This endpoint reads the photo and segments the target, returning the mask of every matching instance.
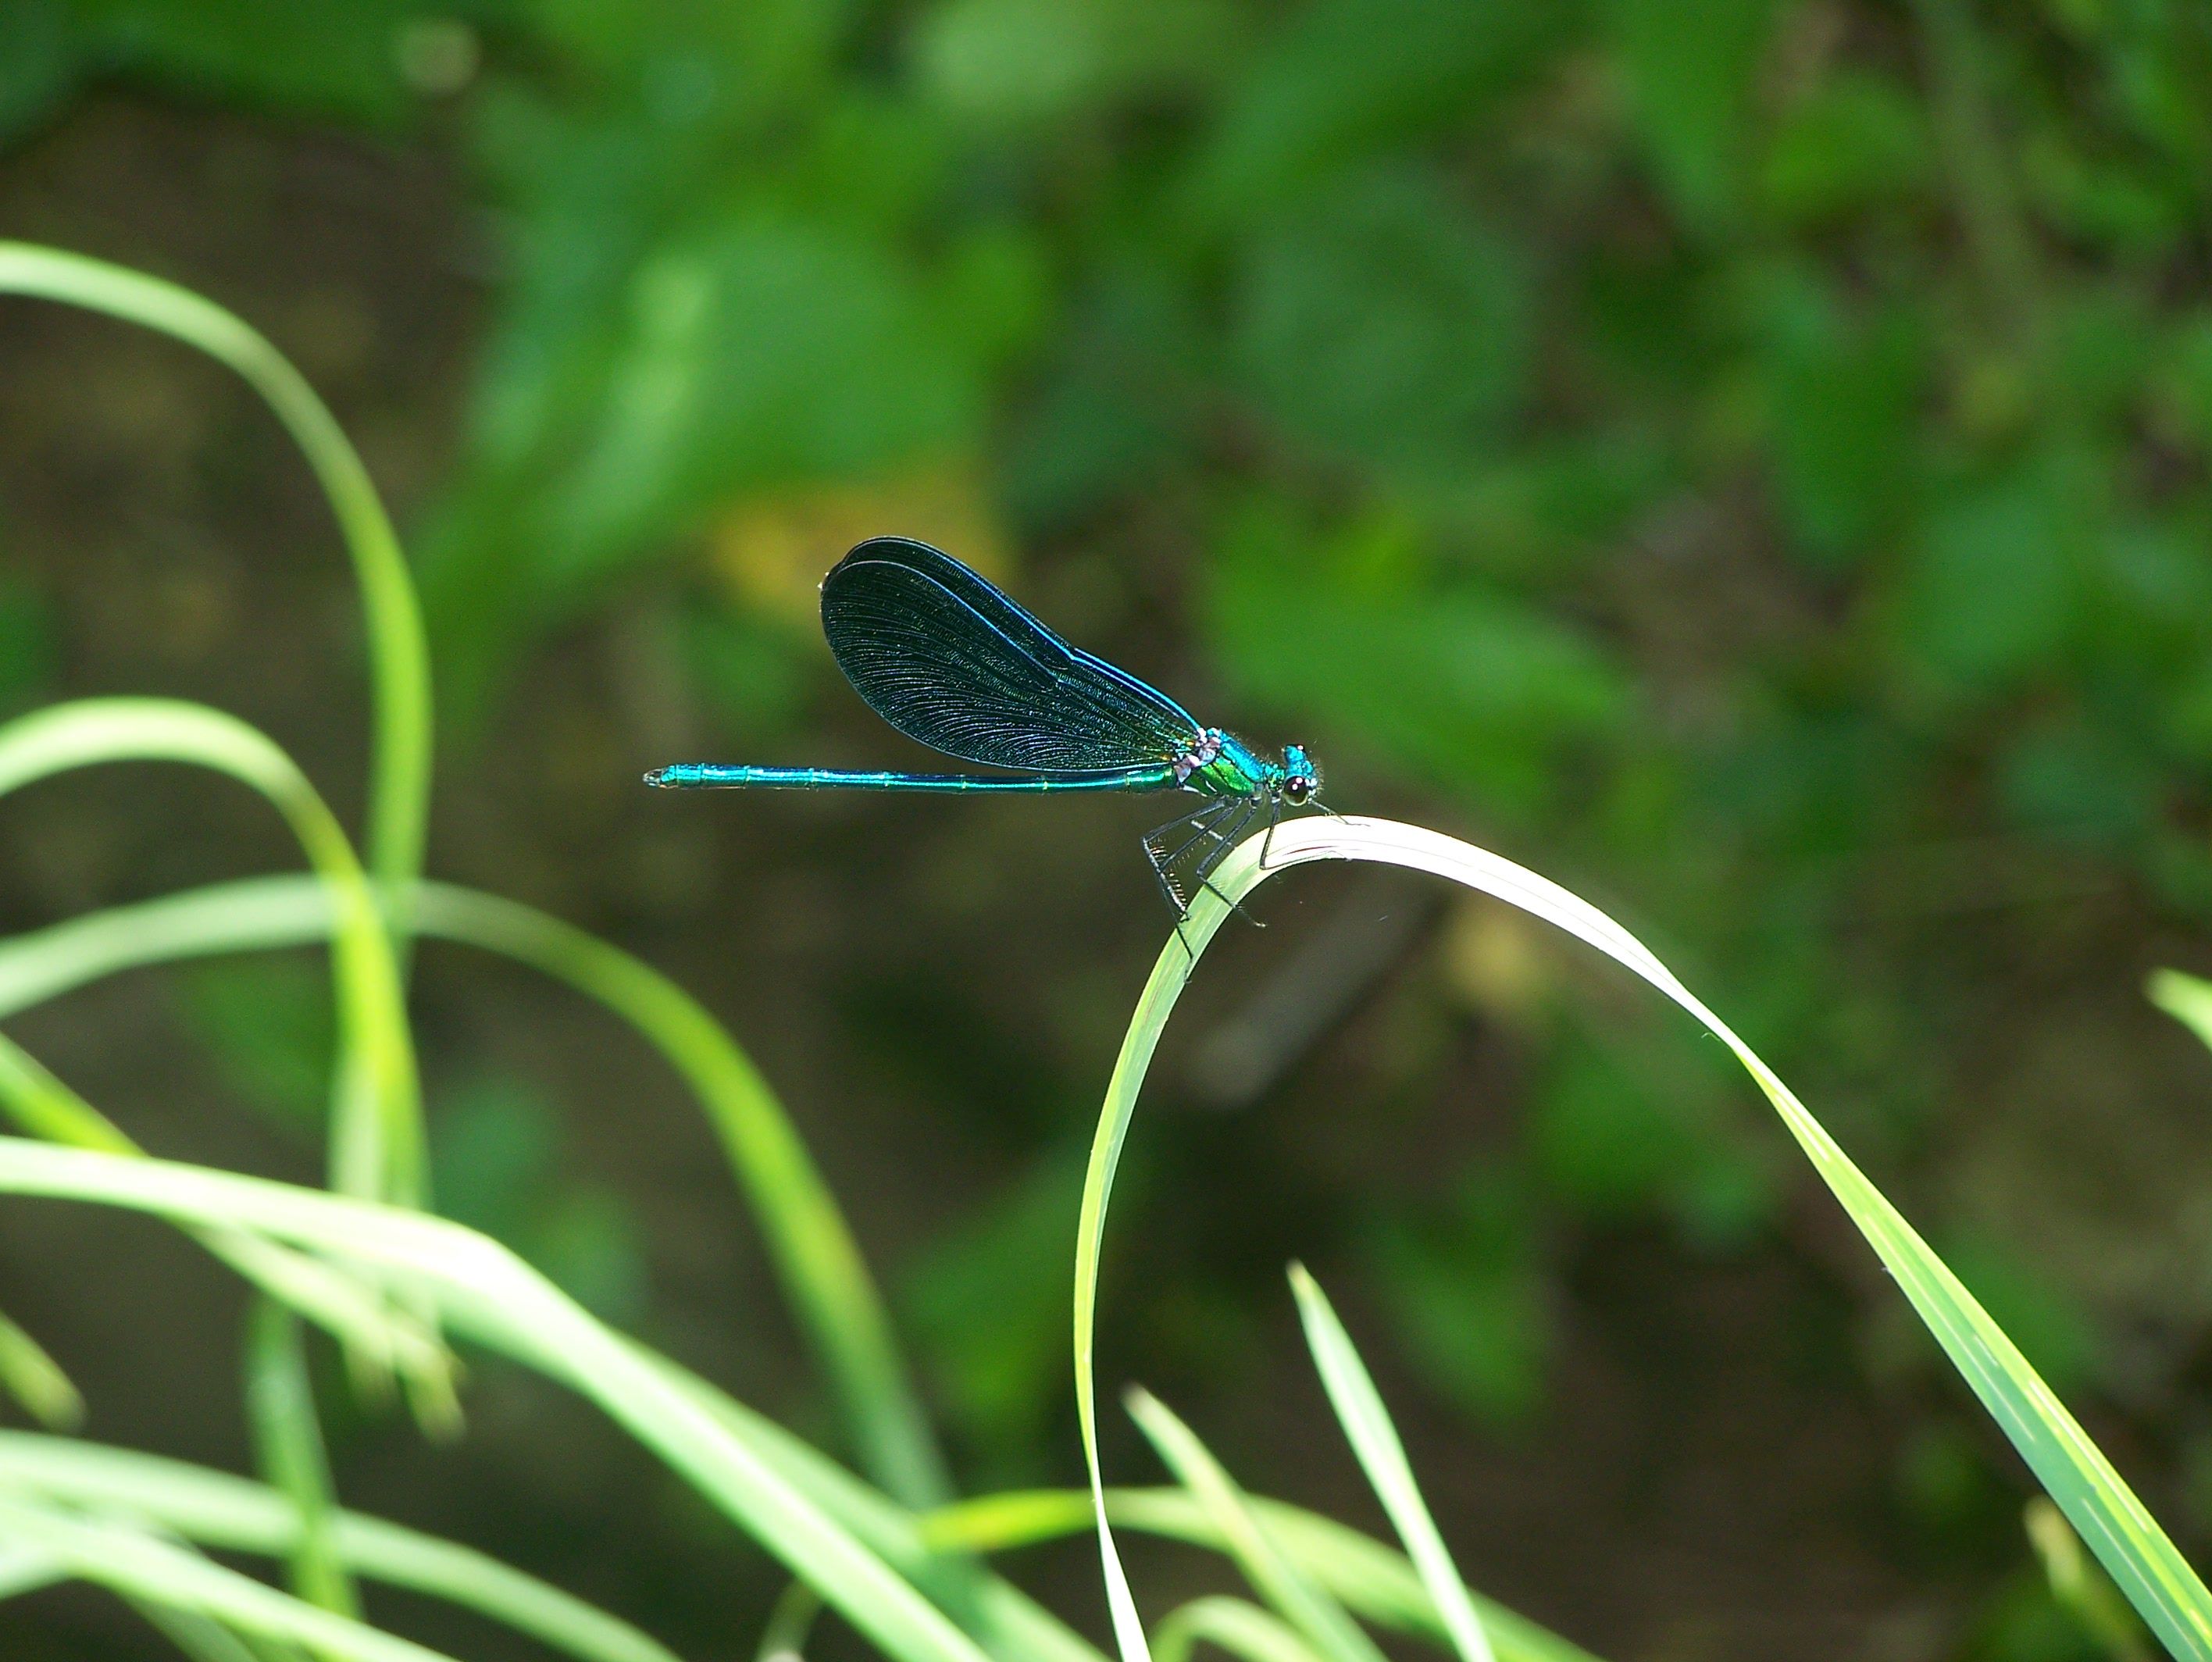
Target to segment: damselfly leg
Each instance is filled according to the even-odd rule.
[[[1258,799],[1241,799],[1241,811],[1230,817],[1226,831],[1208,828],[1216,842],[1202,856],[1194,873],[1198,889],[1211,890],[1256,927],[1267,926],[1212,883],[1212,874],[1233,848],[1261,806]]]
[[[1160,825],[1141,840],[1144,851],[1164,894],[1177,915],[1177,934],[1188,950],[1189,943],[1182,930],[1190,901],[1200,889],[1210,889],[1255,928],[1267,925],[1210,881],[1212,873],[1235,843],[1258,806],[1251,798],[1231,797],[1211,800],[1195,810]],[[1182,861],[1205,844],[1187,896],[1177,873]],[[1190,833],[1180,840],[1170,842],[1170,834],[1187,827]],[[1234,828],[1224,833],[1223,824]]]
[[[1220,798],[1207,802],[1192,812],[1175,817],[1145,834],[1140,843],[1164,893],[1180,919],[1188,912],[1188,902],[1174,881],[1174,867],[1189,850],[1207,837],[1214,822],[1235,804],[1235,798]],[[1185,827],[1194,828],[1189,836],[1169,847],[1168,834]]]

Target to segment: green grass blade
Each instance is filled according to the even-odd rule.
[[[0,1432],[0,1492],[32,1495],[84,1511],[137,1517],[204,1548],[273,1556],[295,1551],[301,1535],[300,1515],[288,1497],[261,1483],[166,1458],[36,1434]],[[582,1662],[678,1662],[672,1653],[627,1623],[471,1549],[369,1517],[339,1510],[331,1519],[331,1545],[349,1568],[360,1576],[469,1608]]]
[[[392,1306],[378,1289],[361,1277],[261,1238],[224,1229],[194,1229],[201,1245],[266,1291],[316,1321],[354,1353],[382,1369],[397,1369],[408,1379],[420,1398],[432,1401],[452,1397],[453,1360],[436,1335],[416,1318]],[[14,1042],[0,1034],[0,1108],[28,1131],[49,1140],[112,1154],[143,1156],[142,1149]]]
[[[1184,1604],[1163,1619],[1154,1637],[1154,1652],[1160,1662],[1188,1662],[1196,1644],[1207,1641],[1246,1662],[1316,1662],[1316,1653],[1283,1621],[1247,1600],[1224,1596],[1206,1596]]]
[[[310,385],[269,342],[234,314],[178,286],[98,260],[33,245],[0,241],[0,290],[94,310],[168,335],[231,367],[266,400],[302,451],[331,505],[349,554],[363,606],[374,711],[367,840],[369,868],[384,883],[410,882],[421,871],[433,762],[429,663],[424,628],[412,580],[391,523],[360,457]]]
[[[2188,1027],[2202,1042],[2212,1046],[2212,982],[2172,969],[2159,969],[2148,978],[2146,992],[2153,1004]]]
[[[804,1662],[804,1650],[823,1605],[818,1593],[802,1582],[789,1583],[772,1607],[755,1653],[755,1662]]]
[[[2074,1618],[2084,1635],[2112,1662],[2151,1662],[2142,1628],[2106,1576],[2083,1555],[2081,1541],[2048,1498],[2038,1496],[2027,1502],[2023,1520],[2026,1532],[2042,1566],[2055,1600]]]
[[[906,1579],[763,1458],[639,1347],[605,1326],[498,1242],[447,1221],[415,1212],[205,1168],[0,1137],[0,1192],[98,1201],[182,1221],[247,1228],[342,1259],[368,1260],[416,1289],[457,1332],[569,1385],[599,1407],[696,1487],[883,1650],[905,1662],[981,1662],[985,1653]]]
[[[982,1569],[960,1545],[932,1544],[917,1519],[795,1435],[663,1358],[640,1352],[659,1373],[817,1508],[956,1615],[994,1657],[1028,1662],[1105,1662],[1101,1653],[1018,1588]],[[159,1457],[32,1434],[0,1432],[0,1486],[45,1491],[89,1506],[111,1502],[211,1546],[274,1555],[287,1551],[297,1531],[297,1513],[264,1485]],[[453,1599],[561,1645],[560,1629],[532,1625],[533,1599],[559,1601],[575,1611],[578,1631],[596,1611],[471,1550],[342,1510],[333,1524],[337,1544],[356,1574]],[[565,1643],[573,1653],[610,1662],[669,1662],[665,1656],[605,1646],[595,1653]],[[1079,1492],[1079,1522],[1088,1523],[1088,1503]]]
[[[680,986],[638,959],[531,907],[464,888],[430,883],[418,887],[409,909],[419,931],[522,961],[598,1000],[651,1043],[689,1084],[724,1145],[769,1252],[785,1294],[842,1405],[863,1465],[885,1489],[911,1507],[936,1506],[950,1493],[941,1457],[876,1286],[841,1211],[774,1092],[726,1030]],[[242,880],[79,917],[0,943],[0,1018],[120,970],[216,953],[313,943],[328,937],[333,915],[330,898],[309,878],[286,876]]]
[[[100,698],[52,706],[0,726],[0,795],[61,771],[110,762],[160,761],[202,767],[228,774],[262,793],[285,818],[331,898],[337,920],[331,938],[343,1053],[332,1135],[332,1169],[337,1186],[347,1192],[415,1204],[421,1198],[423,1176],[422,1137],[415,1062],[395,957],[374,894],[342,828],[312,786],[283,751],[255,729],[223,713],[179,701]]]
[[[297,1650],[281,1652],[265,1641],[258,1647],[211,1618],[196,1611],[173,1609],[136,1598],[127,1600],[149,1626],[161,1633],[191,1662],[295,1662],[301,1654]]]
[[[1406,1556],[1352,1527],[1278,1501],[1250,1495],[1250,1507],[1263,1518],[1277,1546],[1300,1570],[1366,1621],[1445,1646],[1451,1641],[1431,1596]],[[933,1514],[925,1522],[930,1538],[979,1552],[997,1552],[1082,1532],[1093,1526],[1093,1501],[1085,1489],[1009,1491],[963,1501]],[[1114,1526],[1224,1551],[1227,1543],[1208,1513],[1184,1490],[1115,1489],[1105,1492],[1106,1508]],[[1598,1662],[1592,1654],[1500,1604],[1470,1592],[1499,1662]]]
[[[2212,1662],[2212,1595],[2117,1471],[1987,1313],[1758,1055],[1625,928],[1571,892],[1501,857],[1423,828],[1376,820],[1315,816],[1282,825],[1273,832],[1269,870],[1259,869],[1260,836],[1238,846],[1213,875],[1219,894],[1201,892],[1181,931],[1200,953],[1235,904],[1269,875],[1317,859],[1372,860],[1421,870],[1498,897],[1599,948],[1691,1014],[1727,1046],[1752,1077],[1962,1376],[2139,1614],[2175,1657]],[[1095,1298],[1107,1198],[1138,1091],[1167,1017],[1187,977],[1188,961],[1182,938],[1169,941],[1144,991],[1109,1088],[1094,1142],[1079,1233],[1075,1305],[1075,1373],[1104,1574],[1126,1647],[1122,1606],[1135,1618],[1106,1513],[1093,1425]]]
[[[1382,1653],[1334,1598],[1305,1577],[1279,1549],[1236,1483],[1188,1426],[1156,1398],[1139,1388],[1127,1392],[1128,1410],[1162,1459],[1212,1519],[1249,1582],[1330,1662],[1383,1662]]]
[[[475,890],[425,883],[415,901],[420,925],[426,932],[511,957],[574,988],[633,1026],[687,1082],[721,1142],[791,1305],[843,1408],[862,1464],[884,1489],[910,1507],[935,1506],[951,1493],[939,1451],[895,1338],[879,1293],[830,1190],[771,1088],[724,1027],[678,984],[628,953],[535,909]]]
[[[70,1575],[107,1588],[129,1599],[202,1615],[245,1634],[308,1646],[324,1657],[348,1662],[453,1662],[441,1653],[320,1609],[134,1527],[79,1516],[13,1496],[0,1496],[0,1540],[20,1543],[49,1556]]]
[[[359,1598],[331,1538],[336,1502],[299,1321],[289,1309],[264,1296],[252,1306],[246,1345],[246,1404],[260,1467],[272,1486],[290,1501],[300,1520],[296,1541],[289,1556],[291,1586],[298,1597],[337,1614],[359,1618]]]
[[[1293,1265],[1289,1273],[1307,1338],[1333,1406],[1358,1458],[1432,1599],[1463,1662],[1495,1662],[1478,1615],[1419,1489],[1401,1440],[1367,1369],[1326,1295],[1302,1265]]]
[[[956,1616],[995,1656],[1027,1662],[1106,1662],[1102,1653],[1009,1582],[982,1569],[957,1542],[933,1540],[921,1521],[797,1435],[663,1357],[641,1351],[665,1378],[825,1513]]]
[[[68,1579],[66,1572],[48,1556],[33,1548],[15,1543],[0,1543],[0,1601],[46,1587]]]
[[[73,1428],[82,1422],[84,1410],[82,1398],[65,1372],[27,1331],[5,1315],[0,1313],[0,1386],[41,1424],[55,1429]]]

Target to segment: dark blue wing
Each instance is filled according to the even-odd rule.
[[[1180,755],[1200,737],[1200,725],[1181,707],[1139,680],[1068,644],[970,568],[932,547],[902,537],[878,537],[857,545],[825,578],[821,589],[823,631],[836,661],[864,701],[897,731],[945,754],[975,763],[1026,772],[1092,772],[1161,763]]]

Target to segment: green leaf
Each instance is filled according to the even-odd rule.
[[[1893,531],[1911,507],[1921,404],[1929,369],[1924,331],[1917,315],[1902,308],[1854,318],[1834,296],[1803,273],[1779,276],[1766,302],[1770,413],[1782,503],[1791,529],[1807,551],[1830,566],[1864,554],[1874,541]]]
[[[1491,1170],[1486,1163],[1465,1174],[1435,1208],[1401,1209],[1376,1227],[1367,1253],[1385,1309],[1425,1382],[1489,1426],[1523,1423],[1540,1405],[1553,1335],[1546,1301],[1546,1268],[1539,1252],[1529,1185],[1519,1174]]]
[[[2075,622],[2077,599],[2069,524],[2075,505],[2057,498],[2049,470],[2030,466],[1960,495],[1932,515],[1913,551],[1898,597],[1894,637],[1909,675],[1950,698],[1985,699],[2014,688],[2055,658]]]
[[[1773,0],[1610,0],[1609,14],[1614,54],[1629,85],[1639,131],[1661,180],[1685,219],[1710,233],[1729,225],[1743,193],[1756,70],[1769,33]]]
[[[1420,546],[1407,526],[1388,520],[1353,525],[1325,540],[1312,537],[1291,519],[1264,508],[1244,514],[1227,530],[1206,597],[1208,629],[1231,687],[1257,707],[1358,741],[1408,775],[1481,800],[1494,811],[1532,815],[1550,796],[1561,767],[1582,744],[1613,731],[1625,713],[1629,689],[1619,668],[1596,643],[1567,622],[1500,589],[1473,581],[1437,585],[1421,578]]]
[[[1924,111],[1911,89],[1887,75],[1842,67],[1794,104],[1779,122],[1765,155],[1759,176],[1760,195],[1767,212],[1792,229],[1820,227],[1862,212],[1916,201],[1929,189],[1934,145]]]
[[[914,56],[918,79],[925,92],[959,115],[995,124],[1064,123],[1138,95],[1161,96],[1201,85],[1218,76],[1233,43],[1236,22],[1225,8],[1203,2],[1164,8],[1136,0],[947,0],[924,13],[915,33]]]
[[[1428,478],[1453,472],[1491,441],[1522,396],[1528,376],[1530,294],[1522,258],[1516,247],[1482,227],[1438,179],[1414,172],[1358,173],[1303,202],[1261,229],[1239,255],[1230,356],[1239,385],[1295,439],[1392,473]]]
[[[1389,149],[1434,131],[1470,124],[1533,70],[1571,30],[1581,8],[1572,3],[1525,5],[1509,0],[1312,0],[1268,39],[1229,94],[1217,127],[1203,143],[1194,167],[1191,196],[1210,218],[1222,221],[1268,208],[1348,160]]]

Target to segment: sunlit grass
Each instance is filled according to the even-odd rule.
[[[374,725],[365,858],[294,762],[264,737],[222,713],[168,701],[107,699],[58,706],[0,727],[0,794],[76,767],[160,762],[198,767],[259,791],[293,830],[307,868],[88,913],[0,943],[0,1017],[112,974],[204,955],[329,943],[338,1019],[329,1192],[148,1158],[105,1113],[11,1040],[0,1039],[0,1103],[29,1137],[0,1137],[0,1192],[118,1207],[173,1222],[257,1289],[240,1380],[266,1484],[60,1436],[0,1434],[0,1599],[73,1577],[111,1589],[196,1661],[424,1662],[437,1653],[360,1620],[356,1581],[382,1582],[453,1601],[586,1662],[672,1662],[670,1652],[635,1628],[467,1549],[350,1513],[334,1489],[297,1316],[330,1331],[358,1362],[362,1384],[395,1368],[436,1416],[453,1385],[443,1332],[575,1390],[695,1489],[806,1588],[760,1615],[763,1653],[795,1659],[819,1603],[897,1662],[1104,1662],[1097,1647],[988,1566],[989,1554],[1095,1528],[1122,1662],[1182,1662],[1202,1642],[1255,1662],[1379,1662],[1372,1628],[1447,1647],[1465,1662],[1591,1662],[1586,1652],[1468,1590],[1431,1514],[1379,1392],[1318,1285],[1294,1271],[1294,1296],[1336,1419],[1407,1550],[1242,1489],[1193,1429],[1141,1390],[1129,1405],[1178,1487],[1109,1489],[1100,1469],[1096,1405],[1097,1274],[1113,1178],[1158,1038],[1197,959],[1171,938],[1144,991],[1105,1095],[1079,1219],[1073,1310],[1078,1404],[1091,1489],[955,1499],[932,1428],[851,1230],[769,1084],[710,1012],[653,967],[546,914],[494,895],[420,880],[432,729],[428,673],[414,592],[388,520],[353,449],[299,374],[243,322],[168,284],[54,252],[0,243],[0,288],[101,310],[174,336],[238,369],[270,402],[323,484],[351,560],[368,632]],[[865,1475],[599,1319],[497,1241],[428,1214],[419,1092],[404,995],[410,941],[421,933],[531,964],[627,1022],[682,1077],[721,1141]],[[1315,817],[1275,833],[1273,871],[1317,858],[1367,858],[1408,866],[1498,895],[1597,946],[1687,1010],[1735,1053],[1980,1399],[2134,1608],[2176,1656],[2212,1658],[2212,1608],[2194,1572],[1994,1323],[1780,1081],[1624,929],[1562,889],[1492,854],[1411,826]],[[1207,1594],[1146,1623],[1115,1548],[1115,1528],[1141,1530],[1224,1556],[1263,1601]],[[72,1425],[82,1404],[34,1337],[0,1318],[0,1382],[49,1425]],[[2034,1526],[2044,1560],[2106,1632],[2122,1633],[2057,1514]],[[2212,993],[2179,977],[2160,983],[2160,999],[2212,1038]],[[1232,902],[1262,882],[1255,840],[1234,852],[1216,878]],[[210,1557],[219,1550],[283,1562],[289,1592]],[[1184,932],[1201,955],[1226,908],[1206,895]]]
[[[1215,874],[1216,892],[1201,893],[1181,935],[1166,943],[1145,988],[1107,1091],[1089,1162],[1077,1244],[1074,1351],[1079,1401],[1108,1595],[1125,1662],[1139,1662],[1147,1653],[1145,1630],[1113,1540],[1096,1436],[1096,1295],[1108,1204],[1139,1094],[1168,1016],[1231,908],[1269,877],[1315,859],[1364,859],[1405,866],[1491,895],[1596,947],[1675,1003],[1727,1046],[1754,1081],[1949,1358],[2082,1539],[2158,1637],[2176,1657],[2212,1658],[2212,1595],[2122,1477],[1985,1310],[1758,1055],[1627,930],[1569,890],[1502,857],[1422,828],[1355,817],[1312,816],[1285,824],[1273,834],[1268,867],[1261,867],[1261,838],[1253,837],[1230,855]]]

